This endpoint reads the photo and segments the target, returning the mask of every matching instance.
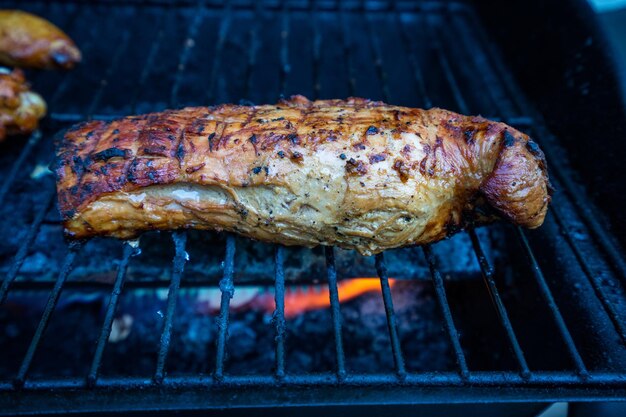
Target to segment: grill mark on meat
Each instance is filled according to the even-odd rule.
[[[511,147],[515,145],[516,139],[508,130],[504,130],[503,137],[503,146],[507,148]]]
[[[114,148],[109,148],[99,152],[93,155],[93,161],[106,161],[112,158],[125,158],[129,155],[131,151],[127,149],[123,149],[112,147]]]
[[[215,143],[214,150],[217,151],[219,150],[222,143],[222,138],[226,127],[226,123],[218,122],[216,126],[216,130],[214,138],[213,143]]]

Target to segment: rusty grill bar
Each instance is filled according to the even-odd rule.
[[[519,228],[514,228],[525,256],[529,273],[536,282],[573,364],[573,369],[561,371],[532,370],[529,365],[493,276],[493,268],[483,250],[479,235],[472,229],[468,233],[499,323],[504,331],[518,367],[518,372],[498,371],[473,371],[468,365],[447,296],[445,283],[429,245],[423,248],[435,292],[458,367],[457,372],[412,372],[406,369],[384,255],[377,255],[375,261],[387,321],[394,371],[387,374],[361,374],[352,372],[346,367],[334,248],[325,248],[326,266],[336,365],[335,373],[291,374],[286,371],[285,339],[286,335],[284,248],[275,247],[274,264],[275,310],[272,323],[275,333],[275,368],[273,374],[265,376],[232,376],[224,370],[224,360],[228,349],[229,305],[236,288],[233,278],[235,261],[235,237],[226,237],[223,279],[218,283],[221,294],[215,364],[212,376],[169,377],[166,366],[178,293],[185,276],[187,232],[172,232],[175,251],[155,371],[152,378],[100,378],[99,371],[119,298],[126,284],[126,272],[137,249],[123,242],[124,247],[89,371],[84,379],[56,380],[28,380],[28,371],[76,258],[80,256],[81,244],[70,244],[65,260],[52,289],[43,314],[16,376],[12,381],[0,381],[0,404],[12,404],[11,396],[19,395],[26,399],[48,398],[53,406],[50,410],[59,410],[73,398],[95,401],[103,406],[123,389],[125,393],[142,392],[143,406],[164,406],[156,388],[183,395],[212,392],[216,395],[203,398],[203,406],[219,408],[229,404],[228,392],[241,393],[243,406],[253,390],[267,394],[266,404],[274,404],[281,399],[274,390],[279,382],[282,391],[300,393],[304,389],[318,389],[333,399],[328,388],[344,387],[343,393],[351,393],[360,387],[374,387],[396,401],[433,401],[435,394],[421,391],[425,386],[450,396],[457,392],[463,399],[477,401],[489,397],[488,390],[499,386],[503,399],[515,400],[520,393],[539,400],[595,398],[609,398],[616,392],[624,392],[626,377],[624,370],[597,371],[587,367],[556,302],[527,234]],[[382,7],[370,8],[368,2],[329,5],[325,2],[279,2],[264,9],[258,2],[254,7],[209,1],[193,3],[194,10],[180,53],[168,104],[178,106],[182,77],[187,67],[199,29],[209,10],[223,8],[210,68],[206,68],[208,79],[207,99],[209,104],[218,100],[224,53],[235,9],[250,9],[257,18],[270,11],[280,14],[279,91],[285,92],[293,70],[289,45],[293,11],[306,11],[311,19],[312,43],[312,94],[316,99],[322,92],[320,65],[323,58],[323,35],[317,24],[319,14],[329,10],[337,10],[349,95],[359,94],[353,50],[355,42],[347,28],[350,15],[357,14],[364,19],[376,74],[385,100],[392,102],[394,97],[385,68],[381,42],[373,28],[373,16],[381,13],[393,17],[417,87],[418,100],[428,108],[434,101],[427,93],[422,67],[409,29],[402,19],[407,7],[394,1],[373,3]],[[466,57],[488,94],[494,113],[490,115],[537,130],[536,136],[548,136],[535,115],[523,113],[527,107],[520,94],[507,94],[512,88],[501,64],[476,25],[473,15],[462,6],[432,7],[419,3],[410,11],[423,20],[430,47],[441,68],[458,109],[464,113],[472,113],[451,65],[450,45],[457,45],[454,54]],[[559,162],[550,160],[550,146],[545,145],[546,150],[559,184],[565,191],[618,276],[624,280],[624,263],[611,239],[595,221],[578,197],[576,186],[561,171]],[[606,297],[585,257],[571,237],[559,208],[553,206],[550,212],[620,337],[626,342],[626,330],[611,300]],[[4,302],[51,206],[55,193],[50,183],[0,289],[0,305]],[[131,43],[131,32],[125,31],[85,114],[53,113],[53,120],[64,122],[98,117],[98,107]],[[136,111],[140,91],[146,87],[166,34],[163,28],[164,10],[156,24],[158,28],[129,104]],[[243,99],[264,85],[253,85],[253,75],[260,53],[259,24],[255,23],[249,31]],[[26,161],[41,139],[41,133],[35,133],[26,144],[0,186],[0,202],[8,196]],[[461,42],[444,42],[450,35],[431,25],[430,13],[441,13],[450,24],[448,28]],[[65,74],[50,102],[56,105],[66,91],[71,76]],[[82,46],[87,57],[98,37],[93,31]],[[545,395],[545,388],[561,386],[557,394]],[[48,393],[63,392],[68,396],[56,401]],[[120,403],[131,406],[133,397],[121,397]],[[473,41],[482,49],[482,55],[466,52],[477,48]],[[79,7],[69,20],[69,25],[77,19]],[[30,288],[28,284],[15,283],[15,288]],[[153,288],[150,283],[137,283],[138,287]],[[138,2],[130,2],[137,7],[144,7]]]

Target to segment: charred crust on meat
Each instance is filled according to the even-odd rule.
[[[476,132],[474,129],[468,128],[469,129],[465,129],[463,132],[464,139],[466,144],[470,145],[474,143],[476,141],[475,140],[474,136]]]
[[[208,136],[209,150],[211,153],[213,150],[213,140],[216,134],[215,131]]]
[[[366,164],[359,160],[355,160],[354,158],[350,158],[350,159],[346,161],[346,170],[348,174],[353,175],[357,175],[361,176],[366,174],[368,171],[368,169]]]
[[[182,163],[183,160],[185,155],[185,150],[182,141],[180,142],[178,146],[176,152],[176,158]]]
[[[294,151],[291,156],[291,160],[296,162],[300,163],[303,161],[303,157],[302,153],[298,152],[299,151]]]
[[[252,134],[249,138],[248,140],[254,145],[257,144],[257,136],[254,134]]]
[[[364,150],[366,149],[366,145],[364,143],[360,142],[357,143],[353,145],[353,147],[356,150]]]
[[[410,171],[408,166],[406,165],[404,161],[400,159],[396,159],[392,167],[398,174],[402,182],[404,183],[408,180]]]
[[[163,145],[153,145],[148,147],[144,147],[143,152],[147,155],[158,156],[167,157],[168,155],[166,151],[166,147]]]
[[[112,147],[99,152],[93,155],[92,157],[94,161],[106,161],[112,158],[120,157],[121,158],[126,158],[130,155],[131,151],[127,149],[123,149]]]
[[[285,158],[286,155],[284,151],[280,150],[282,151],[278,151],[277,155],[281,158]]]
[[[289,134],[288,134],[286,138],[293,144],[296,145],[300,143],[300,139],[297,134],[293,133]]]
[[[516,139],[508,130],[504,130],[503,137],[503,146],[506,148],[510,147],[514,145],[516,141]]]
[[[375,154],[370,156],[369,155],[369,160],[370,164],[373,164],[387,160],[386,159],[386,155],[384,154]]]
[[[531,139],[530,138],[526,144],[526,147],[531,154],[538,157],[543,157],[543,153],[536,142],[535,142]]]
[[[379,129],[377,127],[373,126],[369,126],[367,130],[366,131],[366,135],[373,135],[379,133]]]
[[[254,167],[252,170],[253,175],[254,174],[258,174],[262,171],[263,167],[259,166],[258,167]]]

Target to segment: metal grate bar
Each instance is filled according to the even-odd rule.
[[[228,334],[229,318],[229,311],[230,301],[234,295],[234,285],[233,281],[234,265],[234,259],[236,247],[234,236],[228,234],[226,242],[226,253],[224,263],[224,272],[223,277],[220,281],[219,286],[221,293],[220,315],[217,319],[218,331],[218,335],[216,345],[216,367],[214,377],[219,380],[223,378],[225,354],[226,348],[226,342]]]
[[[320,71],[321,61],[321,52],[322,38],[317,17],[317,3],[313,0],[309,0],[309,13],[310,17],[309,20],[311,24],[313,32],[313,43],[312,47],[313,61],[312,76],[313,74],[313,99],[316,100],[320,97],[321,89]]]
[[[275,252],[275,303],[276,307],[274,312],[273,319],[276,329],[276,335],[275,339],[276,343],[276,367],[275,374],[278,379],[285,377],[285,333],[286,327],[284,311],[285,305],[285,287],[284,264],[284,248],[281,246],[277,246]]]
[[[362,0],[361,9],[365,17],[365,21],[371,50],[374,58],[374,62],[377,75],[381,82],[381,87],[384,101],[390,103],[390,93],[388,85],[388,76],[383,66],[383,62],[380,41],[376,35],[375,31],[373,30],[371,21],[365,7],[365,0]]]
[[[0,189],[0,203],[1,205],[10,187],[13,183],[19,171],[22,171],[22,167],[26,159],[30,154],[31,152],[39,142],[42,136],[40,131],[36,129],[30,136],[26,144],[22,149],[18,157],[13,164],[11,169],[7,175],[3,179],[2,186]]]
[[[516,227],[515,229],[527,257],[531,264],[531,269],[539,286],[541,293],[547,302],[556,324],[566,345],[568,351],[575,365],[580,376],[584,377],[588,376],[588,372],[584,363],[576,347],[572,337],[567,327],[558,307],[546,282],[542,271],[536,260],[535,256],[524,233],[520,227]]]
[[[503,76],[506,72],[500,61],[494,57],[495,53],[492,46],[486,40],[480,31],[471,31],[456,15],[451,16],[460,34],[459,38],[467,43],[470,36],[476,38],[486,52],[487,61],[479,59],[475,54],[468,56],[475,64],[477,71],[482,77],[483,84],[489,93],[490,98],[497,111],[507,119],[511,118],[512,110],[507,106],[503,106],[493,93],[493,87],[502,84],[510,90],[501,95],[512,99],[513,104],[520,109],[526,108],[521,94],[516,94],[510,86],[510,80]],[[623,282],[626,281],[626,262],[605,230],[597,221],[595,216],[590,212],[588,207],[581,203],[581,199],[573,191],[576,187],[569,177],[561,174],[561,169],[554,169],[552,172],[565,187],[564,188],[571,201],[578,210],[584,223],[589,227],[596,241],[600,245]],[[596,291],[597,295],[623,339],[626,335],[619,319],[615,315],[614,309],[602,294]],[[589,267],[584,257],[579,256],[575,253],[583,270],[590,271]],[[558,158],[554,160],[547,155],[551,166],[561,166]],[[552,209],[558,221],[563,223],[562,218],[553,205]],[[567,239],[574,252],[579,252],[572,239]],[[593,274],[587,273],[588,280],[593,281]],[[486,78],[493,73],[492,68],[497,68],[492,78]],[[562,233],[568,233],[566,229],[561,226]],[[475,17],[471,15],[467,16],[471,19]],[[533,122],[530,127],[535,127]]]
[[[500,400],[500,392],[507,389],[514,388],[513,395],[509,399],[520,400],[522,394],[525,399],[535,399],[543,392],[542,401],[553,402],[555,398],[563,398],[591,400],[599,393],[605,392],[601,398],[612,398],[613,401],[623,393],[626,380],[623,373],[607,371],[596,371],[583,387],[578,377],[570,373],[559,371],[539,371],[533,374],[531,381],[525,380],[515,373],[486,371],[474,371],[470,382],[459,390],[457,385],[462,385],[463,381],[457,373],[448,371],[436,372],[409,373],[404,384],[398,384],[397,378],[391,374],[354,373],[345,379],[345,384],[354,387],[372,389],[377,387],[388,388],[396,384],[388,393],[407,388],[414,397],[401,396],[404,402],[411,398],[418,400],[432,388],[441,388],[445,390],[439,398],[441,403],[446,403],[457,394],[464,396],[475,389],[488,388],[488,401],[494,403],[494,392]],[[199,403],[192,399],[194,405],[208,406],[214,398],[212,389],[218,388],[233,389],[228,393],[231,407],[233,397],[242,392],[270,388],[275,390],[280,388],[283,395],[263,398],[277,407],[284,406],[286,395],[302,395],[302,387],[312,396],[328,394],[328,390],[318,391],[323,387],[337,390],[337,384],[330,372],[286,376],[282,387],[277,387],[276,380],[272,375],[227,375],[220,383],[201,375],[187,375],[173,376],[164,380],[162,387],[166,389],[176,389],[175,393],[188,399],[189,390],[201,398]],[[155,390],[145,378],[120,376],[100,379],[99,384],[103,394],[116,395],[123,390],[126,395],[121,398],[131,399],[143,392]],[[55,390],[64,390],[63,395],[90,392],[80,389],[82,380],[74,378],[57,378],[53,379],[26,381],[25,386],[31,393],[46,391],[50,396],[42,396],[48,400],[59,395]],[[0,404],[6,404],[8,396],[13,401],[12,395],[18,395],[7,382],[0,382],[0,390],[4,395],[0,396]],[[168,391],[161,391],[158,395],[169,397]],[[368,396],[355,393],[358,398],[362,400]],[[592,394],[587,390],[599,390]],[[565,390],[565,394],[556,391]]]
[[[622,282],[626,284],[626,261],[614,242],[614,238],[607,233],[605,229],[596,219],[597,215],[591,212],[589,207],[582,203],[580,196],[576,194],[574,190],[578,186],[566,175],[561,174],[560,169],[554,169],[551,171],[558,179],[559,183],[564,184],[563,188],[568,195],[569,199],[582,215],[580,217],[592,233],[596,241],[610,260],[609,264],[613,267],[618,274]],[[561,166],[557,158],[548,158],[549,166],[556,167]]]
[[[389,282],[387,269],[383,253],[378,253],[375,258],[375,264],[380,280],[388,327],[396,371],[397,375],[402,379],[406,376],[405,364],[402,352],[397,328],[397,324]]]
[[[287,4],[285,0],[281,1],[282,5],[281,30],[280,62],[280,66],[279,87],[281,94],[284,94],[286,89],[287,81],[291,68],[289,62],[289,41],[290,27],[289,14]]]
[[[452,71],[452,69],[448,59],[445,53],[445,49],[441,44],[440,36],[433,36],[434,29],[426,16],[426,27],[429,34],[429,38],[431,46],[435,51],[438,60],[442,68],[447,81],[447,84],[450,88],[456,103],[460,112],[465,114],[469,114],[469,108],[464,98],[458,83]]]
[[[10,286],[15,279],[24,261],[28,254],[28,252],[38,233],[41,224],[53,200],[54,194],[55,196],[54,188],[51,188],[43,198],[43,202],[25,237],[22,241],[17,253],[11,265],[11,267],[0,288],[0,306],[4,303]]]
[[[184,45],[180,54],[175,77],[174,82],[172,86],[170,98],[170,104],[174,107],[178,106],[178,92],[180,87],[180,83],[192,50],[193,49],[194,41],[197,36],[199,28],[205,16],[204,10],[202,2],[199,2],[193,19],[189,25]]]
[[[126,276],[126,272],[128,267],[131,256],[137,252],[137,249],[132,246],[128,243],[124,243],[124,249],[123,256],[119,266],[116,278],[106,312],[100,335],[97,341],[96,348],[87,378],[87,386],[94,386],[97,381],[98,373],[105,347],[108,341],[115,313],[123,287]]]
[[[167,304],[161,336],[156,368],[153,379],[156,384],[163,382],[165,374],[165,365],[171,340],[172,322],[177,300],[177,298],[185,264],[188,259],[186,249],[187,234],[184,232],[173,232],[172,237],[175,247],[175,255],[173,260],[172,275],[168,292]]]
[[[248,55],[246,64],[245,79],[245,83],[243,96],[246,100],[250,98],[250,93],[252,90],[252,72],[256,65],[257,53],[260,43],[258,37],[259,26],[261,19],[261,12],[260,10],[261,2],[255,2],[255,14],[254,23],[249,33],[250,40],[248,50]]]
[[[338,294],[337,279],[337,274],[335,264],[334,247],[325,247],[325,252],[327,271],[329,294],[332,320],[334,336],[337,361],[337,379],[342,380],[346,377],[345,360],[344,348],[343,348],[341,316],[340,306]]]
[[[579,353],[576,348],[570,333],[566,326],[555,302],[548,288],[540,268],[535,259],[534,254],[525,237],[521,229],[517,228],[518,232],[523,240],[523,245],[526,251],[528,257],[531,262],[531,266],[544,297],[547,301],[560,332],[571,356],[580,375],[588,375]],[[469,109],[465,101],[459,88],[454,75],[448,65],[448,69],[444,68],[444,72],[453,91],[453,94],[461,112],[468,113]],[[445,66],[447,62],[442,50],[441,45],[437,42],[436,47],[443,57],[442,66]],[[476,251],[476,255],[480,258],[480,254]],[[524,373],[523,367],[521,372]]]
[[[427,245],[422,248],[429,265],[434,286],[444,319],[444,325],[452,343],[461,377],[465,380],[469,378],[469,372],[464,354],[461,347],[458,334],[453,320],[442,279],[440,273],[436,267],[434,258],[431,251],[430,246]],[[389,91],[387,85],[387,76],[384,70],[382,62],[382,56],[379,43],[371,27],[370,21],[366,17],[368,33],[370,40],[370,46],[374,55],[378,77],[381,81],[384,100],[389,101]],[[439,42],[437,39],[434,43],[439,57],[442,62],[442,66],[447,63],[446,57],[441,52]],[[393,335],[392,338],[392,348],[394,351],[394,360],[396,360],[396,354],[400,354],[399,343],[396,330],[395,334],[397,347],[394,347]],[[380,263],[384,259],[377,256],[376,261],[377,269],[385,264]],[[387,311],[387,300],[385,300],[385,307]],[[389,292],[389,302],[391,302],[391,295]],[[362,3],[364,13],[365,9],[364,3]],[[459,99],[463,102],[462,98],[459,94]],[[383,290],[383,298],[385,294]],[[392,331],[390,327],[390,335]]]
[[[124,31],[122,39],[119,45],[116,46],[116,50],[112,58],[103,78],[100,82],[99,86],[93,97],[91,102],[85,113],[88,118],[94,113],[99,102],[104,93],[105,89],[108,84],[107,81],[113,74],[119,63],[120,59],[128,46],[130,38],[130,32]]]
[[[405,365],[398,334],[397,325],[393,304],[393,300],[390,288],[386,266],[383,253],[375,255],[375,264],[381,283],[381,288],[387,321],[396,372],[401,379],[406,377]],[[361,2],[361,10],[365,17],[370,47],[374,57],[377,76],[380,80],[382,88],[383,97],[385,101],[390,102],[390,93],[388,85],[388,77],[383,65],[383,59],[381,50],[380,41],[372,27],[372,23],[368,17],[365,1]]]
[[[395,20],[400,32],[401,38],[404,45],[410,63],[413,76],[417,86],[417,94],[422,98],[424,108],[430,108],[433,106],[432,102],[426,90],[424,79],[419,62],[412,48],[411,37],[401,19],[400,13],[398,9],[398,2],[394,0],[393,3],[393,11]]]
[[[350,96],[354,96],[356,91],[356,78],[354,65],[351,50],[352,52],[352,43],[346,20],[345,12],[342,8],[339,13],[339,23],[341,28],[342,42],[345,59],[347,64],[348,88],[348,92]]]
[[[157,33],[155,39],[152,41],[148,55],[144,64],[137,83],[137,86],[134,91],[130,103],[131,113],[135,113],[137,109],[137,103],[141,93],[143,91],[151,71],[152,71],[161,43],[164,38],[164,30],[161,28]],[[162,26],[165,17],[165,13],[160,13],[157,24],[158,28]]]
[[[509,318],[508,313],[499,294],[493,275],[493,268],[489,263],[485,255],[475,230],[471,229],[468,233],[472,242],[473,247],[483,275],[484,280],[501,323],[506,333],[521,371],[522,378],[529,378],[531,374],[526,361],[525,356],[521,348]]]
[[[591,270],[588,264],[585,260],[578,247],[573,240],[572,236],[565,226],[557,208],[553,206],[550,209],[560,230],[574,253],[575,256],[594,290],[596,296],[603,306],[623,342],[626,342],[626,328],[623,321],[615,308],[614,304],[609,300],[601,289],[595,274]]]
[[[64,284],[73,267],[74,260],[81,248],[81,244],[77,243],[73,243],[69,245],[69,250],[58,276],[56,283],[51,292],[43,313],[33,337],[21,364],[17,374],[13,382],[15,388],[22,388],[26,377],[33,359],[42,337],[50,321],[51,315],[55,308]]]
[[[461,378],[466,381],[469,377],[469,370],[467,365],[465,356],[461,347],[458,333],[455,326],[445,291],[443,280],[439,271],[436,266],[435,260],[429,245],[422,246],[422,248],[430,269],[431,276],[438,300],[444,319],[444,325],[452,344],[458,366],[459,366]]]
[[[221,63],[225,43],[231,23],[232,16],[231,15],[231,1],[227,0],[224,9],[224,15],[219,28],[218,38],[216,43],[215,52],[215,57],[211,71],[209,80],[209,84],[207,94],[207,101],[209,104],[213,104],[215,100],[215,88]]]
[[[565,227],[559,211],[556,207],[550,207],[555,219],[560,229],[567,241],[594,290],[596,296],[603,306],[613,324],[623,341],[626,341],[626,329],[613,305],[599,288],[594,276],[588,264],[573,241],[568,231]],[[481,60],[472,53],[470,57],[463,49],[461,51],[466,58],[474,63],[478,73],[481,74],[481,81],[484,88],[489,91],[488,95],[497,113],[498,113],[506,119],[510,118],[512,115],[511,109],[504,107],[496,97],[492,87],[499,84],[494,82],[493,77],[489,78],[491,71],[485,67],[486,63]],[[467,43],[466,36],[460,36],[463,42]],[[456,24],[457,30],[462,31]],[[533,249],[528,245],[529,251]],[[452,18],[455,23],[457,19]]]

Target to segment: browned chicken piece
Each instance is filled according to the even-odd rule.
[[[11,71],[0,67],[0,142],[4,141],[7,135],[26,134],[35,130],[38,126],[38,122],[46,114],[46,104],[40,95],[31,91],[22,71],[18,69]]]
[[[132,239],[144,231],[187,228],[231,231],[255,239],[289,245],[335,245],[368,255],[392,248],[440,240],[468,225],[481,225],[503,217],[515,224],[531,228],[542,225],[550,199],[545,157],[535,142],[526,135],[502,123],[439,109],[424,110],[394,106],[362,99],[310,101],[299,95],[275,105],[247,106],[230,105],[176,110],[125,118],[109,122],[93,121],[75,126],[58,139],[56,171],[60,207],[68,237],[85,238],[98,235]]]
[[[0,64],[27,68],[48,69],[71,69],[81,61],[81,53],[72,40],[62,31],[49,21],[29,13],[17,10],[0,10]]]

